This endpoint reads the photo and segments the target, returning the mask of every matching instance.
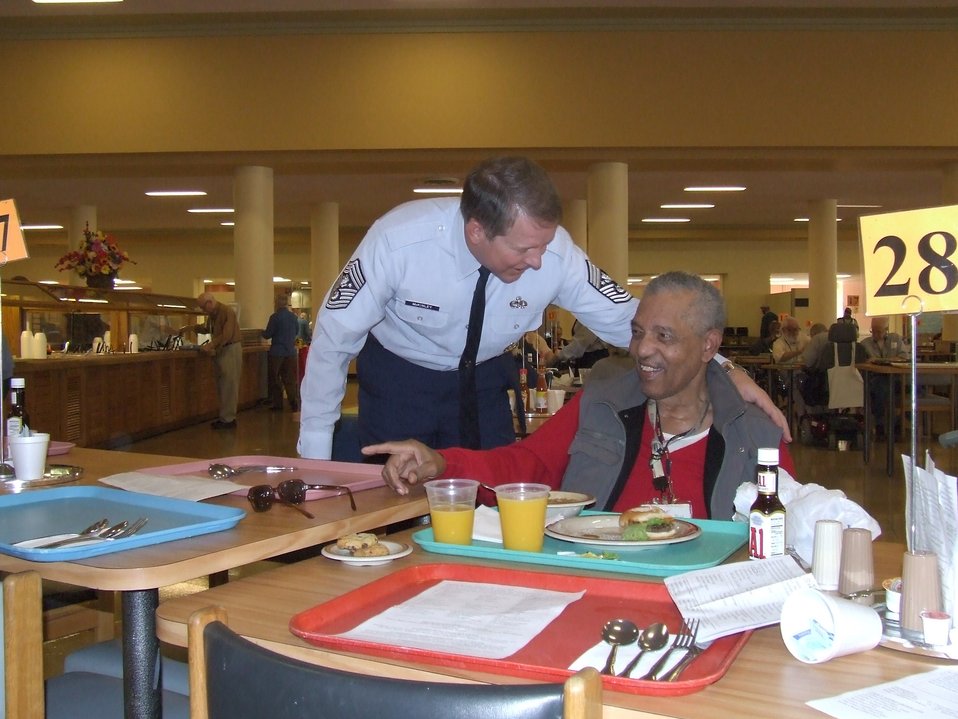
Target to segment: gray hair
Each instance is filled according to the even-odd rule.
[[[723,331],[726,324],[726,316],[725,303],[717,289],[713,284],[696,275],[680,271],[672,271],[657,276],[651,280],[643,295],[648,296],[662,292],[691,292],[696,296],[692,306],[693,316],[688,318],[689,324],[702,335],[713,329]]]

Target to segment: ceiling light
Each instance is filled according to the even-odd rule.
[[[217,213],[222,214],[230,214],[234,212],[234,208],[192,208],[187,210],[189,213],[204,214],[213,214]]]
[[[178,309],[187,309],[186,305],[178,304],[165,304],[161,303],[156,306],[163,308]]]
[[[448,188],[426,187],[417,187],[412,191],[417,194],[463,194],[463,188]]]
[[[62,225],[54,224],[37,224],[35,225],[21,225],[21,230],[61,230],[65,228]]]
[[[310,281],[300,281],[300,284],[303,285],[308,286],[310,283]]]
[[[775,284],[786,284],[795,281],[795,278],[791,277],[770,277],[770,283]]]
[[[683,223],[690,222],[690,218],[662,218],[651,217],[647,218],[643,218],[640,222],[647,223]]]
[[[838,273],[836,276],[837,279],[848,279],[852,276],[851,275],[846,273]]]
[[[59,281],[55,280],[40,280],[39,279],[38,284],[53,285],[60,285]]]
[[[670,204],[664,204],[660,205],[660,209],[710,209],[715,207],[715,204],[703,203],[674,203]]]
[[[148,191],[144,194],[151,197],[184,197],[205,196],[208,194],[204,191],[196,190],[172,190],[168,191]]]
[[[809,218],[805,217],[798,217],[793,219],[794,222],[809,222]]]
[[[227,227],[231,227],[235,226],[235,222],[229,221],[225,221],[220,223],[221,226]]]
[[[684,191],[689,192],[737,192],[744,191],[748,188],[744,186],[690,186],[684,188]]]
[[[134,283],[132,283],[127,285],[119,286],[114,287],[115,290],[120,291],[141,290],[144,288]]]
[[[863,204],[837,204],[837,208],[881,208],[883,205]]]
[[[272,279],[274,283],[278,283],[291,282],[291,279],[280,276],[274,276]]]

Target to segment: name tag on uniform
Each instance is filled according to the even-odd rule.
[[[424,309],[434,311],[439,311],[441,307],[430,304],[416,301],[409,300],[405,300],[404,305],[411,307],[415,307],[420,309]]]

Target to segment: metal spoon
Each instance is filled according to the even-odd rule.
[[[619,673],[618,677],[629,677],[638,664],[641,658],[646,651],[656,651],[664,647],[668,641],[669,637],[669,631],[666,625],[660,622],[656,622],[648,626],[638,637],[638,644],[642,649],[629,663],[622,672]]]
[[[289,471],[297,471],[294,467],[266,465],[254,465],[238,467],[235,468],[225,464],[219,463],[211,463],[208,468],[208,473],[214,479],[224,480],[232,478],[240,474],[257,471],[261,471],[270,474]]]
[[[601,673],[607,675],[614,675],[614,663],[619,645],[630,644],[636,640],[639,634],[639,630],[636,624],[629,620],[621,619],[614,619],[607,622],[602,629],[602,639],[612,646],[605,665]]]

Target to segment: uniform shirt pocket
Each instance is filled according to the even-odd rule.
[[[542,312],[531,312],[527,310],[517,309],[509,312],[487,312],[484,321],[484,330],[489,329],[498,334],[513,336],[513,342],[526,332],[537,329],[541,324]]]
[[[394,306],[397,317],[402,321],[410,325],[432,328],[442,328],[447,326],[449,319],[448,313],[426,303],[411,300],[395,299]]]

